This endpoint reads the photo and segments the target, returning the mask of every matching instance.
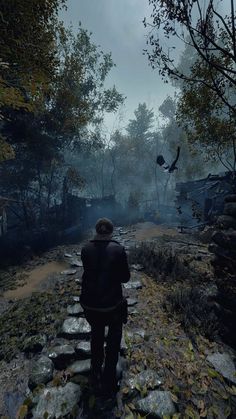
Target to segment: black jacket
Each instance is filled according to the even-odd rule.
[[[82,278],[82,290],[80,298],[81,304],[87,307],[106,309],[117,305],[122,299],[122,289],[121,282],[125,283],[129,281],[130,277],[130,273],[127,261],[127,257],[123,246],[113,240],[92,240],[82,248],[81,257],[83,264],[84,272]]]

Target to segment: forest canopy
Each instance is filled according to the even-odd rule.
[[[83,188],[85,181],[81,176],[78,168],[64,162],[65,150],[99,148],[100,143],[95,133],[97,125],[102,121],[105,112],[115,112],[124,100],[124,96],[113,86],[109,88],[105,87],[106,78],[114,64],[110,53],[104,53],[101,48],[92,42],[90,33],[80,25],[76,31],[64,27],[57,16],[60,9],[66,7],[65,0],[34,0],[30,3],[15,0],[11,2],[2,2],[0,33],[1,50],[0,71],[0,109],[1,124],[0,128],[1,194],[16,200],[22,204],[28,227],[37,221],[44,222],[53,199],[62,199],[63,193],[70,187]]]

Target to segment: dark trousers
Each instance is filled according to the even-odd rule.
[[[117,365],[122,335],[122,313],[120,307],[110,312],[100,312],[92,310],[85,310],[85,316],[91,327],[91,366],[94,373],[100,373],[104,360],[105,326],[108,326],[108,333],[106,345],[105,362],[103,377],[103,383],[108,386],[112,386],[116,384],[116,365]]]

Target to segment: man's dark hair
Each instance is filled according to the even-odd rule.
[[[97,234],[104,235],[108,234],[112,234],[113,230],[113,225],[111,221],[109,219],[105,218],[102,218],[98,219],[95,226]]]

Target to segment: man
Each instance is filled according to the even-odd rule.
[[[81,257],[83,264],[84,271],[82,279],[82,290],[80,300],[82,307],[84,308],[85,316],[91,327],[91,369],[94,380],[101,380],[103,393],[108,395],[117,391],[116,369],[119,353],[122,334],[122,325],[127,307],[126,302],[123,298],[122,293],[122,283],[128,282],[130,278],[130,273],[124,248],[117,242],[112,240],[113,224],[109,219],[103,218],[97,221],[96,226],[96,234],[93,240],[92,240],[82,248]],[[102,373],[102,368],[104,357],[105,326],[108,326],[108,332],[106,348],[105,364],[103,374]]]

